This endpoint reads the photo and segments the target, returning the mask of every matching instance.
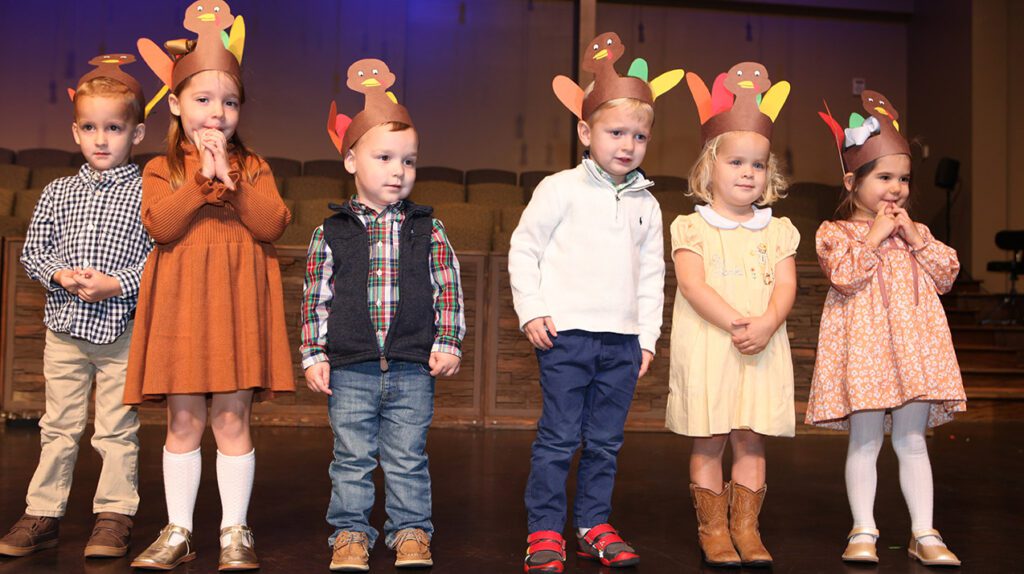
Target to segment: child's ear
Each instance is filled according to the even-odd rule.
[[[354,152],[351,148],[347,150],[343,159],[343,163],[346,170],[349,174],[354,175],[356,174],[356,165]]]
[[[77,145],[81,145],[81,140],[78,127],[76,122],[72,122],[72,128],[73,136],[74,140]]]
[[[172,93],[167,98],[171,114],[175,116],[180,116],[180,102],[177,96]]]
[[[133,130],[132,139],[133,145],[137,145],[142,142],[145,136],[145,123],[141,124],[137,124]]]
[[[577,125],[578,136],[581,142],[585,147],[589,147],[591,143],[591,128],[587,122],[580,120]]]
[[[844,176],[843,180],[843,184],[845,188],[849,193],[854,191],[855,174],[852,172],[847,172]]]

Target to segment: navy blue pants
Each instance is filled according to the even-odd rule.
[[[587,528],[608,522],[617,464],[617,456],[623,442],[625,421],[637,382],[642,356],[638,336],[571,330],[559,333],[551,350],[537,352],[543,401],[536,439],[532,446],[531,469],[525,494],[529,532],[544,530],[563,531],[567,513],[566,481],[572,458],[582,443],[582,451],[578,467],[574,520],[575,526]]]

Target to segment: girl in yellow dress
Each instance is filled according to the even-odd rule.
[[[705,202],[693,214],[678,217],[671,226],[672,247],[679,292],[675,300],[671,336],[670,390],[666,412],[668,429],[695,438],[690,459],[690,489],[697,512],[699,540],[705,561],[716,566],[769,565],[772,561],[758,534],[758,516],[765,493],[765,436],[794,436],[793,371],[785,320],[792,307],[797,287],[794,257],[800,234],[787,218],[773,218],[769,205],[779,198],[786,185],[770,147],[771,128],[781,103],[774,87],[762,100],[779,106],[769,110],[754,99],[771,85],[761,64],[742,63],[715,82],[716,90],[727,89],[737,96],[732,106],[713,115],[702,105],[703,82],[693,74],[687,76],[701,114],[704,147],[689,177],[691,193]],[[723,453],[728,442],[734,449],[730,483],[723,483]],[[789,91],[784,81],[775,87]]]

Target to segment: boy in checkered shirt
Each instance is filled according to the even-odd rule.
[[[335,435],[334,458],[329,470],[333,487],[326,519],[335,530],[327,542],[332,546],[331,571],[365,571],[378,531],[368,523],[374,500],[373,472],[379,457],[387,485],[385,543],[396,552],[396,567],[431,566],[430,540],[432,535],[430,479],[425,451],[427,431],[432,419],[435,377],[455,375],[459,369],[465,325],[458,262],[441,222],[432,216],[432,208],[406,200],[414,184],[418,137],[407,111],[385,92],[395,79],[381,60],[361,60],[350,67],[348,85],[366,95],[366,109],[351,119],[331,109],[329,134],[343,157],[346,170],[353,175],[357,193],[314,231],[308,254],[302,310],[302,359],[308,388],[328,395],[329,418]]]
[[[131,55],[103,55],[89,62],[98,67],[82,78],[72,95],[75,117],[71,132],[87,161],[76,175],[55,180],[44,189],[29,225],[21,260],[30,278],[40,281],[47,291],[44,320],[47,329],[43,360],[47,407],[40,423],[41,456],[28,490],[26,513],[0,541],[0,555],[21,556],[58,545],[59,520],[65,513],[79,441],[87,422],[89,392],[95,377],[95,428],[91,443],[104,460],[92,506],[97,522],[84,551],[85,557],[117,557],[126,554],[134,515],[138,506],[138,420],[136,410],[123,404],[124,384],[132,324],[141,274],[152,243],[140,220],[141,178],[139,167],[130,160],[133,147],[142,141],[145,133],[143,96],[138,83],[118,66],[135,60]]]

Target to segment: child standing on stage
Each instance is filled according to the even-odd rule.
[[[430,478],[425,447],[433,412],[435,376],[453,376],[459,370],[465,325],[458,261],[440,220],[432,217],[432,208],[406,200],[413,187],[419,140],[408,112],[388,90],[396,78],[381,60],[363,59],[349,67],[347,86],[365,95],[365,108],[352,118],[339,114],[332,103],[327,130],[354,179],[357,193],[314,231],[309,248],[302,309],[302,351],[306,382],[311,390],[328,394],[329,417],[334,435],[334,459],[330,466],[332,489],[326,520],[335,530],[327,541],[332,547],[331,571],[366,571],[379,532],[368,523],[375,499],[372,475],[379,457],[386,484],[385,506],[388,518],[384,528],[386,545],[396,551],[396,567],[425,567],[433,564],[430,543],[433,533]]]
[[[85,557],[117,557],[126,554],[138,502],[138,419],[136,409],[123,404],[126,367],[140,277],[152,243],[140,220],[141,179],[138,166],[131,161],[132,148],[143,140],[145,102],[139,82],[118,67],[136,60],[129,54],[110,54],[89,61],[98,67],[81,78],[72,95],[75,113],[72,133],[86,160],[77,175],[56,180],[44,188],[28,228],[21,259],[29,276],[41,282],[47,291],[44,320],[47,329],[43,360],[47,408],[40,422],[41,457],[29,487],[25,514],[0,541],[0,555],[23,556],[58,544],[59,521],[65,513],[80,438],[87,423],[89,393],[95,376],[95,430],[91,443],[104,460],[93,504],[97,523],[85,548]]]
[[[167,398],[168,429],[163,458],[164,483],[169,522],[154,543],[132,562],[133,568],[170,569],[195,557],[192,544],[193,513],[201,472],[200,442],[209,416],[217,444],[217,480],[223,509],[220,534],[220,570],[258,569],[252,532],[247,525],[247,511],[253,484],[255,457],[249,426],[252,401],[295,387],[285,326],[280,270],[272,242],[281,236],[291,217],[279,195],[267,163],[242,143],[237,133],[244,96],[239,66],[241,22],[234,22],[230,44],[234,52],[226,50],[220,34],[235,20],[223,1],[204,12],[199,1],[187,9],[185,27],[199,34],[198,44],[173,61],[149,40],[140,41],[140,52],[171,92],[167,156],[150,161],[143,176],[142,219],[157,245],[143,273],[135,336],[132,341],[125,403]]]
[[[537,187],[511,239],[508,267],[515,307],[522,330],[537,350],[543,403],[525,496],[529,533],[525,569],[527,573],[563,572],[566,546],[561,534],[567,518],[566,481],[572,458],[582,443],[574,516],[579,557],[615,567],[638,564],[640,555],[608,524],[619,450],[624,440],[624,426],[638,378],[645,374],[652,360],[662,321],[664,270],[661,210],[648,188],[654,184],[638,169],[644,158],[654,117],[653,100],[682,80],[683,70],[673,70],[647,83],[647,64],[639,58],[630,68],[630,76],[619,77],[613,65],[625,52],[618,35],[608,32],[592,40],[581,67],[597,75],[588,93],[562,75],[552,83],[557,96],[580,119],[577,134],[588,151],[580,165],[545,178]]]
[[[889,100],[878,92],[863,91],[862,103],[869,116],[851,115],[851,127],[845,130],[827,113],[820,114],[832,131],[843,162],[845,195],[836,220],[823,222],[816,234],[818,260],[832,284],[822,314],[817,354],[806,419],[807,424],[851,431],[845,473],[853,524],[843,556],[844,561],[878,563],[876,544],[879,534],[872,515],[877,481],[876,462],[887,428],[892,430],[892,444],[899,460],[900,483],[910,512],[912,536],[908,547],[909,555],[926,565],[960,565],[960,561],[945,545],[932,524],[933,504],[932,476],[925,435],[928,428],[950,421],[954,413],[965,410],[966,397],[945,314],[938,295],[950,291],[959,269],[956,251],[935,239],[925,225],[912,221],[907,210],[911,172],[910,146],[899,131],[898,114]]]
[[[677,218],[671,226],[672,248],[679,291],[674,304],[671,343],[670,389],[666,411],[667,427],[674,432],[694,438],[689,465],[690,491],[696,511],[700,546],[706,563],[718,566],[767,566],[773,560],[759,537],[758,517],[766,492],[765,437],[795,435],[792,361],[785,321],[796,295],[795,255],[800,235],[787,218],[773,218],[769,205],[780,198],[786,184],[770,146],[773,124],[790,90],[787,81],[772,86],[763,65],[746,61],[736,65],[716,80],[713,95],[695,73],[686,76],[700,114],[703,148],[689,178],[690,192],[704,202],[695,213]],[[734,449],[729,483],[723,482],[723,455],[727,443]]]

